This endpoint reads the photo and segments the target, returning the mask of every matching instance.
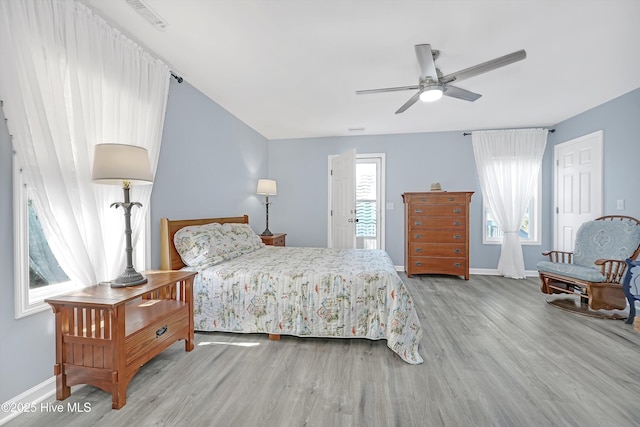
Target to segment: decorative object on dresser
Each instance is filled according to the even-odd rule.
[[[118,278],[111,282],[111,287],[120,287],[137,285],[146,283],[146,278],[133,267],[132,256],[133,252],[131,234],[131,209],[135,206],[142,206],[137,202],[130,202],[130,185],[150,185],[153,181],[147,150],[143,147],[121,144],[99,144],[95,146],[92,179],[96,183],[103,184],[122,185],[124,193],[124,202],[118,202],[112,203],[111,207],[122,207],[125,215],[126,263],[125,269]]]
[[[285,241],[286,237],[286,233],[274,233],[270,236],[266,236],[262,235],[260,236],[263,243],[267,245],[276,246],[286,246],[286,242]]]
[[[158,271],[145,273],[147,283],[134,287],[112,288],[101,284],[45,300],[52,306],[55,316],[56,342],[56,361],[53,369],[56,380],[56,400],[64,400],[71,395],[71,386],[79,384],[89,384],[112,394],[112,409],[119,409],[126,404],[126,390],[129,383],[140,367],[178,340],[185,340],[185,351],[190,352],[194,347],[193,281],[197,273],[189,271]]]
[[[409,192],[402,194],[405,208],[405,270],[409,278],[414,274],[447,274],[463,276],[465,280],[469,280],[469,206],[473,192]]]
[[[537,264],[541,285],[541,292],[547,294],[571,294],[572,298],[556,299],[547,299],[549,303],[557,307],[595,317],[619,319],[624,317],[616,313],[599,312],[598,310],[625,310],[627,303],[622,283],[623,275],[627,266],[626,259],[636,260],[640,254],[640,220],[627,216],[611,215],[597,218],[582,224],[578,229],[575,236],[574,251],[546,251],[541,254],[548,257],[548,261],[542,261]],[[579,297],[579,306],[574,303],[575,295]]]
[[[273,234],[269,229],[269,195],[277,195],[277,185],[275,180],[265,179],[259,179],[257,189],[257,194],[265,195],[266,219],[266,227],[261,236],[272,236]]]

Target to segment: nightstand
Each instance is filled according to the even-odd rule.
[[[136,286],[113,288],[107,285],[97,285],[44,300],[52,306],[55,317],[56,362],[54,366],[54,374],[56,378],[56,400],[64,400],[71,395],[71,386],[78,384],[89,384],[112,394],[112,409],[119,409],[125,405],[127,386],[140,367],[178,340],[185,340],[185,351],[190,352],[194,347],[193,283],[196,272],[182,271],[149,271],[144,273],[147,278],[147,283]]]
[[[266,236],[260,235],[261,241],[267,245],[278,246],[284,246],[286,245],[285,241],[286,233],[272,233],[274,234],[270,236]]]

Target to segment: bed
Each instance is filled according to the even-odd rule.
[[[386,340],[388,347],[407,363],[420,364],[423,360],[418,351],[422,329],[409,291],[398,275],[389,256],[381,250],[343,249],[265,246],[258,235],[250,228],[248,215],[236,217],[177,220],[161,219],[161,270],[185,270],[198,271],[194,284],[194,327],[196,331],[212,331],[242,333],[264,333],[277,340],[281,334],[302,337],[363,338],[373,340]]]

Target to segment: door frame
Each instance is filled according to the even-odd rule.
[[[379,159],[380,163],[380,168],[377,180],[378,211],[377,214],[379,229],[379,241],[380,245],[379,249],[385,250],[386,246],[386,229],[385,225],[386,221],[386,201],[385,197],[386,191],[385,185],[386,179],[386,157],[385,153],[360,153],[356,152],[356,164],[359,160],[366,159]],[[331,248],[332,240],[332,221],[331,210],[333,189],[331,176],[332,162],[332,158],[339,155],[328,155],[327,173],[328,187],[327,198],[327,246]]]

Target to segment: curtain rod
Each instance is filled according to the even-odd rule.
[[[465,132],[464,131],[463,136],[468,136],[473,134],[470,132]],[[555,131],[555,129],[548,129],[549,133],[554,133]]]
[[[178,83],[182,83],[183,82],[183,78],[180,76],[179,76],[173,72],[171,72],[171,77],[175,78],[176,79]]]

